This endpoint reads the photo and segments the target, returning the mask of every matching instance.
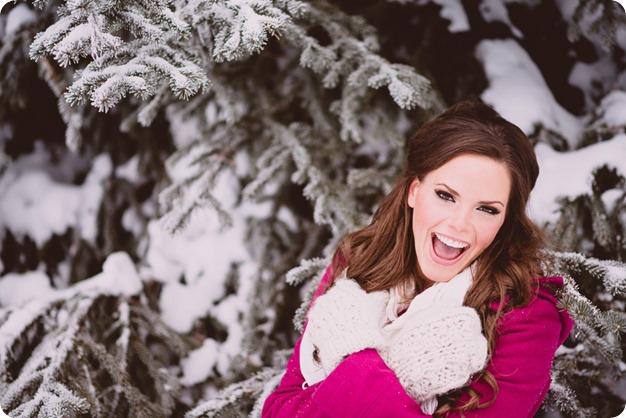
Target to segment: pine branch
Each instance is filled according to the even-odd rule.
[[[0,401],[6,412],[15,417],[53,417],[86,414],[97,417],[122,416],[170,416],[175,407],[179,387],[177,378],[166,370],[173,356],[179,358],[185,355],[189,345],[164,325],[158,314],[124,296],[138,293],[141,288],[140,280],[129,258],[119,253],[108,258],[100,274],[62,291],[53,292],[44,302],[31,303],[7,313],[6,319],[0,326],[0,333],[15,336],[8,339],[0,352],[0,364],[3,369],[1,386],[3,390]],[[25,360],[20,353],[25,349],[32,350],[32,354]],[[158,343],[162,349],[161,353],[154,348]]]
[[[563,276],[566,285],[559,295],[559,305],[567,311],[575,322],[574,330],[570,337],[576,344],[575,348],[560,347],[556,355],[552,370],[553,380],[550,393],[545,402],[545,407],[557,408],[571,416],[598,416],[598,411],[591,407],[585,407],[580,403],[579,394],[592,388],[604,385],[603,381],[609,376],[614,379],[620,379],[624,372],[622,359],[623,355],[620,338],[626,324],[626,314],[615,308],[602,310],[580,292],[578,284],[603,283],[610,294],[617,296],[622,295],[622,288],[626,282],[626,265],[612,261],[605,261],[587,257],[574,253],[553,253],[554,257],[549,274]]]
[[[266,368],[245,380],[229,386],[228,388],[219,393],[217,397],[201,404],[185,414],[185,418],[191,418],[248,417],[251,411],[257,403],[262,393],[267,394],[276,387],[283,374],[282,368],[277,367],[275,368]]]
[[[564,413],[569,417],[576,418],[590,418],[597,417],[597,411],[593,408],[582,406],[574,391],[567,387],[562,386],[558,384],[552,383],[549,391],[545,399],[543,409],[548,410],[553,409],[546,405],[551,405],[555,407],[555,409]]]
[[[195,63],[192,55],[181,53],[180,43],[189,38],[191,27],[169,8],[168,2],[161,1],[148,3],[134,2],[117,3],[113,1],[97,2],[86,0],[72,0],[66,2],[59,10],[60,19],[37,36],[31,45],[31,57],[36,60],[51,54],[62,67],[78,63],[84,58],[92,59],[64,95],[72,105],[87,100],[102,111],[108,110],[129,94],[134,95],[143,100],[155,94],[155,87],[166,82],[176,98],[185,100],[208,87],[208,81],[202,69]],[[133,39],[124,39],[120,34],[129,29]]]
[[[606,50],[610,50],[618,47],[618,41],[616,37],[619,26],[626,24],[626,16],[622,7],[615,2],[610,0],[587,0],[579,2],[575,10],[568,32],[568,36],[571,41],[576,41],[582,34],[593,39],[597,38]]]
[[[558,261],[557,269],[566,273],[568,276],[575,277],[577,282],[582,282],[589,281],[603,283],[607,291],[614,295],[624,295],[626,291],[626,264],[615,260],[599,260],[592,257],[586,257],[577,253],[554,253]]]
[[[229,158],[224,156],[223,150],[217,145],[196,142],[176,154],[168,161],[168,170],[172,172],[185,170],[186,176],[179,181],[174,182],[159,194],[159,203],[165,214],[161,219],[161,223],[168,231],[173,232],[179,231],[184,228],[190,217],[197,210],[209,206],[216,210],[223,228],[228,228],[232,223],[232,219],[219,201],[213,194],[213,188],[218,177],[226,169],[230,167]]]

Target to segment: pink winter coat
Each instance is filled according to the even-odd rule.
[[[304,378],[300,370],[299,357],[301,339],[295,344],[294,353],[286,366],[286,372],[277,389],[266,399],[261,417],[290,418],[383,418],[401,418],[430,417],[421,411],[420,407],[405,391],[392,370],[388,368],[375,349],[366,349],[348,356],[322,381],[303,389]],[[465,417],[496,418],[533,417],[544,400],[551,382],[550,372],[555,352],[570,333],[573,323],[566,312],[556,307],[557,299],[542,285],[537,296],[525,307],[512,310],[500,321],[493,356],[487,368],[497,380],[499,392],[494,403],[489,407],[463,413]],[[482,403],[492,398],[493,392],[486,383],[478,381],[470,385],[483,394]],[[315,296],[319,296],[331,281],[328,268]],[[560,287],[564,284],[562,278],[554,277],[541,280],[544,284]],[[461,417],[459,413],[452,413],[450,417]]]

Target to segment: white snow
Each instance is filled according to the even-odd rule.
[[[573,86],[578,87],[585,97],[586,104],[589,109],[593,109],[597,96],[608,89],[615,81],[615,77],[618,70],[610,55],[605,54],[596,61],[590,63],[582,62],[575,63],[569,75],[568,82]]]
[[[470,28],[468,19],[460,0],[434,0],[434,2],[442,7],[440,14],[442,18],[446,19],[450,21],[448,28],[449,32],[461,32],[469,30]]]
[[[39,246],[43,245],[53,233],[60,234],[64,233],[68,226],[74,224],[78,216],[79,189],[78,187],[55,183],[45,172],[33,170],[11,181],[0,185],[0,192],[3,196],[0,206],[0,218],[5,225],[10,225],[13,231],[31,236]],[[2,180],[8,180],[7,176]]]
[[[53,289],[41,267],[21,274],[10,273],[0,277],[0,307],[20,307],[1,328],[10,333],[38,312],[45,302],[80,292],[136,295],[142,288],[143,282],[156,280],[163,285],[158,304],[163,320],[176,331],[184,333],[192,331],[199,318],[209,315],[227,327],[228,335],[224,343],[207,338],[201,346],[182,361],[182,384],[191,386],[210,377],[213,369],[226,376],[232,358],[241,351],[244,332],[242,318],[250,306],[254,281],[259,279],[259,266],[247,248],[246,225],[251,219],[265,217],[271,208],[270,202],[264,204],[240,203],[239,186],[235,177],[250,174],[250,160],[245,153],[236,153],[234,171],[220,175],[213,191],[233,220],[233,228],[223,230],[213,209],[196,210],[185,229],[174,235],[165,231],[161,222],[154,220],[148,224],[147,240],[141,246],[146,250],[137,268],[126,253],[112,253],[105,262],[101,273],[63,290]],[[39,146],[32,154],[14,161],[0,173],[0,231],[6,227],[19,236],[28,235],[41,247],[54,233],[62,234],[69,228],[77,228],[84,239],[94,243],[96,233],[96,213],[106,190],[106,181],[114,167],[107,156],[95,157],[83,184],[72,184],[73,173],[64,164],[53,166]],[[556,101],[537,67],[521,46],[513,40],[489,40],[478,44],[476,55],[484,66],[489,85],[482,95],[484,101],[491,104],[505,117],[530,134],[538,124],[561,133],[575,149],[585,119],[573,116]],[[603,164],[610,164],[626,176],[626,134],[616,134],[615,138],[575,151],[557,152],[542,142],[536,148],[541,171],[530,201],[529,212],[538,223],[554,222],[558,217],[557,197],[573,198],[590,190],[591,172]],[[600,61],[593,64],[578,63],[570,75],[570,83],[588,91],[595,82],[608,83],[616,71],[609,62]],[[600,122],[616,129],[626,126],[626,92],[615,90],[602,99]],[[187,122],[170,109],[167,113],[175,144],[181,149],[199,139],[198,127]],[[441,15],[450,20],[449,31],[464,31],[470,26],[459,0],[435,0],[442,8]],[[207,149],[199,147],[170,167],[168,172],[174,181],[184,179],[198,169],[190,162]],[[487,20],[510,23],[502,4],[492,0],[483,0],[481,10]],[[116,177],[135,182],[140,178],[138,157],[115,170]],[[10,12],[7,33],[32,17],[24,4],[19,4]],[[239,281],[235,293],[226,294],[226,279],[236,264]],[[136,214],[130,208],[124,215],[124,226],[133,231],[141,227]],[[276,215],[292,229],[297,221],[289,211],[283,209]],[[602,199],[611,207],[619,197],[619,190],[605,192]],[[206,109],[209,122],[219,119],[219,107]],[[188,204],[198,195],[199,190],[189,190]],[[0,334],[0,352],[8,348],[1,345],[4,338]],[[67,163],[81,163],[77,157]]]
[[[526,134],[534,133],[537,124],[540,124],[563,135],[574,149],[578,143],[583,122],[570,114],[557,102],[539,70],[523,48],[515,40],[484,40],[479,43],[476,50],[476,56],[483,63],[487,77],[489,81],[489,86],[481,95],[482,99],[496,108],[504,118],[518,125]]]
[[[39,168],[33,168],[29,171],[21,164],[16,164],[15,169],[11,166],[0,179],[0,226],[9,226],[12,231],[20,235],[29,235],[40,247],[54,234],[63,234],[68,228],[73,227],[79,230],[82,237],[91,242],[95,239],[96,229],[96,217],[103,190],[103,183],[111,169],[111,163],[108,156],[101,156],[94,159],[92,169],[82,186],[77,186],[54,180],[51,174]]]
[[[204,280],[198,285],[183,285],[177,282],[167,283],[164,287],[161,294],[159,307],[164,321],[173,329],[178,332],[185,333],[191,331],[195,320],[209,313],[210,310],[216,300],[215,295],[220,295],[223,290],[221,281],[214,281],[212,286],[210,280]],[[221,279],[222,277],[216,275],[216,279]]]
[[[44,272],[40,271],[30,271],[21,274],[17,273],[9,273],[3,276],[0,282],[0,306],[6,306],[14,304],[22,304],[33,299],[40,299],[53,291],[48,275]]]
[[[217,355],[219,347],[217,342],[211,338],[206,338],[201,347],[191,352],[186,358],[181,360],[183,375],[180,380],[181,384],[189,386],[202,382],[210,376],[211,372],[217,361]]]
[[[451,33],[466,31],[470,29],[469,22],[463,6],[461,0],[433,0],[433,2],[441,6],[440,16],[444,19],[448,20],[450,23],[447,28]],[[410,3],[415,1],[420,5],[426,5],[430,0],[394,0],[399,3]]]
[[[603,98],[600,107],[602,114],[602,121],[611,127],[622,127],[626,126],[626,92],[617,90],[616,89]]]
[[[481,14],[486,22],[494,22],[498,21],[507,24],[510,28],[515,37],[522,38],[523,36],[522,32],[510,21],[507,9],[505,3],[499,0],[482,0],[479,7]]]
[[[20,29],[22,26],[35,21],[37,16],[36,13],[25,4],[21,3],[15,6],[8,14],[5,29],[5,36],[13,33]],[[6,1],[0,1],[0,9],[8,2]]]
[[[605,164],[617,168],[622,175],[626,175],[626,134],[620,134],[610,140],[589,146],[580,150],[560,153],[554,150],[546,144],[540,143],[536,146],[536,152],[540,167],[540,173],[529,203],[529,212],[535,221],[541,225],[547,222],[555,222],[558,218],[558,205],[555,199],[562,197],[574,198],[578,196],[591,191],[591,174],[594,169]]]

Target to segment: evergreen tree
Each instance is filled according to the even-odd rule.
[[[626,74],[625,13],[611,0],[428,1],[166,0],[152,1],[35,0],[7,5],[0,16],[0,193],[14,206],[0,205],[0,406],[13,417],[79,416],[259,416],[264,399],[278,383],[316,285],[337,243],[346,233],[366,225],[377,204],[402,168],[405,139],[427,118],[457,100],[480,96],[522,127],[536,144],[563,158],[623,142]],[[549,270],[567,279],[560,301],[576,320],[575,330],[555,358],[552,386],[544,407],[559,409],[567,416],[615,416],[623,409],[626,395],[616,389],[624,371],[622,333],[624,327],[626,188],[623,167],[601,162],[585,173],[590,189],[559,198],[557,216],[542,221],[552,242]],[[68,197],[63,218],[40,210],[24,225],[13,214],[27,212],[39,196],[21,192],[28,189],[57,191]],[[31,299],[18,297],[18,290],[30,283],[45,283],[47,294]],[[531,116],[517,120],[518,99]],[[242,249],[222,249],[236,241]]]

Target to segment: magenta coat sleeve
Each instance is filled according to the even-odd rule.
[[[375,349],[367,349],[350,355],[322,381],[309,387],[303,388],[304,379],[300,370],[299,359],[300,342],[298,340],[279,387],[265,400],[262,417],[294,418],[334,417],[349,418],[392,418],[427,417],[416,402],[406,393],[393,372],[384,362]],[[486,408],[465,412],[465,417],[533,417],[544,399],[550,384],[550,371],[555,351],[571,331],[572,323],[567,314],[557,309],[556,300],[550,292],[540,290],[536,298],[526,307],[513,310],[507,314],[500,324],[493,357],[488,366],[498,383],[499,392],[493,404]],[[482,401],[488,401],[493,395],[491,389],[483,382],[474,382],[471,386],[484,395]],[[560,278],[546,279],[552,285],[563,285]],[[319,294],[329,281],[328,272],[320,286]],[[460,417],[458,413],[450,417]]]

